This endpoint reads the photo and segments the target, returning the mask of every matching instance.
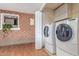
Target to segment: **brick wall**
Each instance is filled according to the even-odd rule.
[[[32,27],[30,24],[30,18],[34,18],[34,14],[24,13],[14,11],[4,10],[0,9],[0,13],[6,13],[15,14],[19,15],[19,20],[20,24],[19,22],[20,26],[20,30],[14,30],[11,32],[3,39],[3,34],[1,30],[0,33],[0,46],[8,45],[15,44],[27,43],[34,42],[35,36],[34,37],[35,33],[35,29],[34,24]]]

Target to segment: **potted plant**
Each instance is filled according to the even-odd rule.
[[[5,35],[8,34],[10,30],[11,32],[12,25],[10,24],[3,24],[3,26],[2,30],[4,34],[3,37],[7,36]]]

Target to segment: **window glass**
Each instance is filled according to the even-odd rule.
[[[4,24],[11,24],[13,28],[17,28],[18,26],[18,18],[16,17],[10,17],[6,16],[8,17],[4,16]]]
[[[45,26],[44,31],[44,36],[47,37],[49,36],[49,27],[47,26]]]

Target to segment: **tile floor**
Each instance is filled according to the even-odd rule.
[[[38,50],[35,49],[34,43],[29,43],[31,44],[22,44],[18,45],[6,46],[0,47],[0,56],[48,56],[48,55],[44,49]]]

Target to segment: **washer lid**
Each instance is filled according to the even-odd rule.
[[[60,41],[67,41],[71,39],[72,35],[72,31],[71,27],[67,24],[59,24],[56,29],[56,33],[57,37]]]
[[[46,26],[44,28],[44,35],[45,37],[49,37],[49,28],[50,27]]]

